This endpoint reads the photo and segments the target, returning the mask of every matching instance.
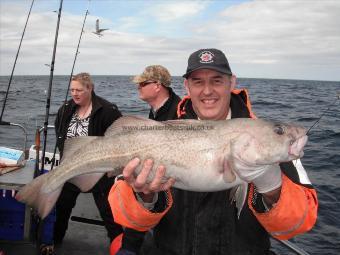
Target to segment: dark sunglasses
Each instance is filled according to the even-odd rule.
[[[153,83],[157,83],[157,81],[146,81],[138,84],[140,88],[141,87],[144,87],[148,85]]]

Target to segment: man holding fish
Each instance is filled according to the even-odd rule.
[[[240,151],[232,157],[221,159],[219,172],[223,172],[223,178],[227,181],[238,179],[241,184],[233,188],[211,192],[195,192],[172,187],[181,187],[181,178],[165,177],[169,168],[164,167],[161,162],[154,165],[152,160],[135,158],[126,165],[123,171],[124,181],[118,180],[109,193],[109,200],[115,221],[124,226],[141,231],[153,230],[153,243],[151,249],[144,253],[153,255],[160,254],[176,254],[180,255],[193,254],[260,254],[271,254],[269,235],[279,239],[288,239],[311,229],[316,221],[318,203],[316,193],[309,180],[300,160],[283,162],[301,157],[303,153],[302,149],[307,140],[305,132],[297,128],[287,128],[281,125],[273,125],[273,132],[277,135],[287,135],[294,138],[287,147],[286,155],[265,162],[263,155],[266,149],[274,155],[273,151],[280,150],[279,146],[270,145],[265,148],[257,144],[260,133],[250,134],[240,125],[239,129],[231,128],[230,135],[235,141],[231,141],[228,150]],[[247,91],[235,89],[236,79],[223,52],[216,49],[201,49],[191,54],[189,58],[184,84],[188,94],[178,105],[178,115],[179,119],[222,120],[240,118],[256,118],[252,112]],[[141,169],[138,175],[134,174],[136,169]],[[185,155],[179,159],[185,160]],[[257,151],[252,150],[257,147]]]

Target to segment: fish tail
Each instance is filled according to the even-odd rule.
[[[39,216],[43,219],[49,214],[56,202],[60,194],[62,187],[60,187],[52,192],[47,193],[43,191],[43,187],[46,182],[47,177],[48,179],[48,174],[44,174],[39,176],[19,190],[15,197],[17,201],[24,203],[32,207],[37,209]]]

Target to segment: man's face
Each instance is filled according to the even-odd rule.
[[[139,98],[144,101],[148,102],[154,99],[157,95],[158,82],[156,81],[152,81],[150,80],[138,84],[138,86]]]
[[[228,114],[231,94],[231,92],[234,88],[236,83],[236,77],[227,75],[210,69],[199,69],[199,70],[192,72],[188,78],[184,82],[188,95],[191,97],[193,108],[198,117],[203,120],[221,120],[226,119]]]

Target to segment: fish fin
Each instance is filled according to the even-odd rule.
[[[224,160],[223,165],[223,178],[226,183],[231,183],[235,181],[237,179],[235,173],[233,171],[232,167],[230,165],[228,160]]]
[[[247,196],[248,183],[244,182],[241,183],[241,184],[233,188],[232,189],[230,193],[230,197],[229,197],[231,201],[235,200],[238,213],[237,214],[239,219],[243,207],[245,203]]]
[[[74,177],[69,180],[69,182],[77,186],[82,192],[86,192],[90,190],[99,180],[105,174],[103,173],[93,173],[89,174],[85,174]]]
[[[52,192],[47,193],[43,192],[43,187],[48,177],[48,173],[41,175],[34,179],[19,190],[15,197],[17,201],[24,203],[28,205],[37,209],[39,215],[43,220],[47,216],[52,209],[56,202],[58,198],[61,191],[62,187],[60,187]]]
[[[111,136],[123,133],[126,133],[130,131],[135,131],[137,130],[124,128],[125,127],[135,127],[156,126],[163,126],[165,125],[160,122],[156,121],[137,116],[123,116],[118,119],[112,123],[110,127],[108,127],[105,133],[105,136]]]
[[[99,138],[98,136],[79,136],[81,137],[76,137],[69,139],[65,140],[63,154],[66,155],[68,156],[66,157],[72,157],[76,151],[90,143]],[[63,161],[65,157],[63,157],[61,161],[61,162]]]
[[[229,161],[226,159],[224,160],[223,169],[223,176],[226,182],[230,182],[231,181],[240,183],[240,184],[232,188],[230,192],[229,199],[232,204],[234,200],[236,204],[238,219],[240,216],[240,214],[244,205],[246,200],[248,187],[248,183],[240,179],[238,175],[234,173],[232,166]]]
[[[59,188],[49,193],[39,192],[39,202],[37,206],[37,210],[40,217],[43,219],[48,216],[48,215],[52,210],[57,201],[58,198],[62,190],[62,187],[59,187]]]

